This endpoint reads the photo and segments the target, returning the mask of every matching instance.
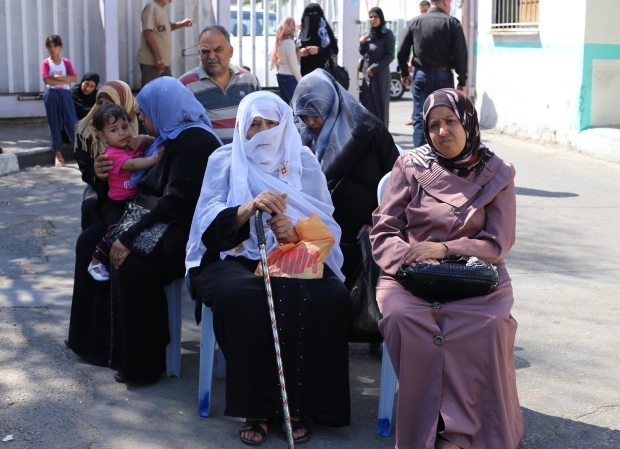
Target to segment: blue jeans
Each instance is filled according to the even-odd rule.
[[[413,100],[414,104],[413,123],[413,139],[414,149],[427,143],[424,133],[423,110],[423,105],[430,94],[439,89],[444,88],[454,88],[454,79],[452,71],[427,69],[416,69],[413,84]]]
[[[293,94],[298,84],[294,76],[292,75],[277,74],[277,80],[279,88],[279,95],[284,102],[290,105],[291,103]]]
[[[62,130],[64,129],[68,136],[72,148],[74,145],[74,129],[77,122],[78,121],[74,104],[69,90],[47,88],[44,94],[44,101],[52,146],[52,151],[56,152],[61,151],[63,143]]]

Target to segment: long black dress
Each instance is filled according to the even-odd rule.
[[[201,266],[190,270],[192,295],[212,308],[215,334],[227,362],[226,397],[225,415],[239,417],[267,417],[282,416],[282,407],[273,339],[263,279],[253,273],[259,261],[240,257],[228,257],[221,261],[219,253],[233,248],[250,237],[249,220],[237,231],[236,220],[238,206],[222,210],[203,235],[202,240],[208,250],[202,260]],[[310,280],[272,277],[271,281],[278,325],[291,416],[307,418],[332,426],[345,426],[350,424],[350,402],[348,376],[348,350],[347,337],[348,293],[346,287],[325,264],[323,278]],[[197,301],[197,311],[202,306]]]
[[[361,258],[361,250],[357,242],[357,236],[359,231],[364,224],[372,225],[372,212],[378,207],[377,194],[377,189],[379,182],[384,175],[390,171],[399,155],[391,135],[384,126],[380,125],[379,130],[369,137],[368,143],[359,156],[352,164],[341,179],[328,180],[333,204],[335,209],[333,216],[342,230],[340,245],[344,256],[342,271],[346,278],[346,283],[349,289],[354,281],[354,273]]]
[[[110,267],[111,282],[96,282],[86,271],[96,244],[105,232],[104,225],[100,222],[83,231],[76,244],[76,262],[74,288],[69,331],[69,340],[72,350],[87,362],[116,369],[126,380],[146,382],[157,380],[165,369],[165,348],[169,341],[167,305],[164,287],[184,274],[185,248],[194,211],[199,196],[208,158],[220,145],[212,134],[200,128],[189,128],[170,141],[161,159],[138,186],[142,195],[159,198],[149,214],[120,237],[120,241],[132,252],[118,270]],[[156,222],[170,223],[162,245],[154,255],[147,256],[134,247],[133,242],[140,232]]]
[[[389,126],[389,110],[391,79],[390,64],[394,58],[395,44],[395,38],[391,30],[385,28],[385,33],[373,39],[369,38],[365,44],[360,44],[359,50],[364,59],[363,67],[362,71],[363,79],[361,90],[360,101],[369,111],[382,120],[387,129]],[[371,77],[365,72],[369,67],[374,75]]]

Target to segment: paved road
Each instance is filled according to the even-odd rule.
[[[73,249],[79,230],[79,205],[83,187],[75,164],[64,168],[43,168],[0,177],[0,400],[0,438],[13,434],[12,448],[243,448],[237,439],[238,420],[223,416],[225,380],[214,381],[213,418],[201,419],[196,414],[198,367],[199,329],[192,321],[192,302],[184,302],[182,378],[165,379],[147,388],[114,383],[111,370],[86,365],[62,345],[68,324],[74,264]],[[617,256],[620,240],[615,231],[620,215],[620,167],[554,147],[546,147],[487,132],[482,138],[498,155],[514,163],[517,170],[518,215],[517,244],[506,259],[515,287],[514,315],[520,325],[516,345],[517,382],[526,425],[522,449],[620,448],[620,331],[620,262]],[[381,354],[369,353],[364,345],[351,345],[352,427],[334,430],[317,425],[310,448],[394,448],[394,439],[375,435]],[[411,128],[403,125],[411,107],[410,95],[407,99],[391,104],[391,131],[404,149],[411,148]],[[286,444],[276,427],[264,448],[284,448]]]

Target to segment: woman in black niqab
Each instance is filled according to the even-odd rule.
[[[301,51],[301,74],[304,76],[318,68],[325,68],[325,67],[332,55],[338,54],[338,50],[337,43],[332,30],[326,20],[321,6],[315,3],[310,3],[305,7],[301,20],[301,30],[299,40]]]

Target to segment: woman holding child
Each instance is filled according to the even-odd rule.
[[[131,181],[138,189],[136,202],[151,211],[117,239],[109,250],[110,264],[110,282],[97,282],[87,271],[97,244],[106,232],[105,225],[100,222],[83,231],[76,244],[76,265],[68,344],[75,353],[90,363],[116,369],[115,379],[120,382],[155,382],[165,369],[165,348],[169,341],[166,298],[163,287],[184,274],[185,247],[193,214],[209,156],[221,143],[215,135],[204,109],[191,93],[176,79],[163,77],[153,81],[143,88],[137,99],[142,111],[141,118],[148,132],[156,140],[145,153],[146,158],[156,154],[159,147],[163,145],[165,149],[154,167],[147,172],[132,172]],[[154,224],[164,224],[167,228],[157,246],[138,244],[143,236],[148,236]]]
[[[371,235],[374,259],[383,271],[377,287],[377,300],[383,316],[379,326],[400,383],[396,422],[396,447],[436,449],[479,448],[516,449],[523,435],[524,427],[517,393],[514,360],[514,344],[517,324],[511,314],[514,297],[504,258],[515,242],[516,202],[513,167],[481,143],[477,114],[470,99],[456,89],[441,89],[430,95],[424,104],[423,115],[427,144],[401,156],[394,165],[379,208],[373,215],[374,225]],[[496,266],[500,275],[500,283],[490,294],[450,302],[426,300],[411,293],[401,285],[397,271],[402,264],[415,266],[417,262],[439,265],[439,260],[470,255]]]
[[[239,433],[242,442],[252,445],[261,444],[268,436],[268,420],[282,415],[278,374],[263,277],[254,274],[259,262],[258,244],[253,216],[258,209],[263,210],[268,253],[286,243],[296,243],[300,239],[296,228],[299,219],[316,214],[329,229],[335,241],[326,260],[322,278],[310,279],[271,277],[295,442],[300,443],[310,438],[309,418],[333,426],[345,426],[350,424],[347,329],[348,295],[341,272],[342,254],[338,245],[341,230],[332,217],[333,208],[325,177],[314,154],[302,144],[290,107],[271,92],[257,92],[246,96],[239,105],[233,143],[220,148],[211,157],[192,224],[186,263],[189,273],[192,295],[197,301],[197,312],[203,303],[212,307],[215,335],[227,362],[226,397],[225,415],[247,418]]]

